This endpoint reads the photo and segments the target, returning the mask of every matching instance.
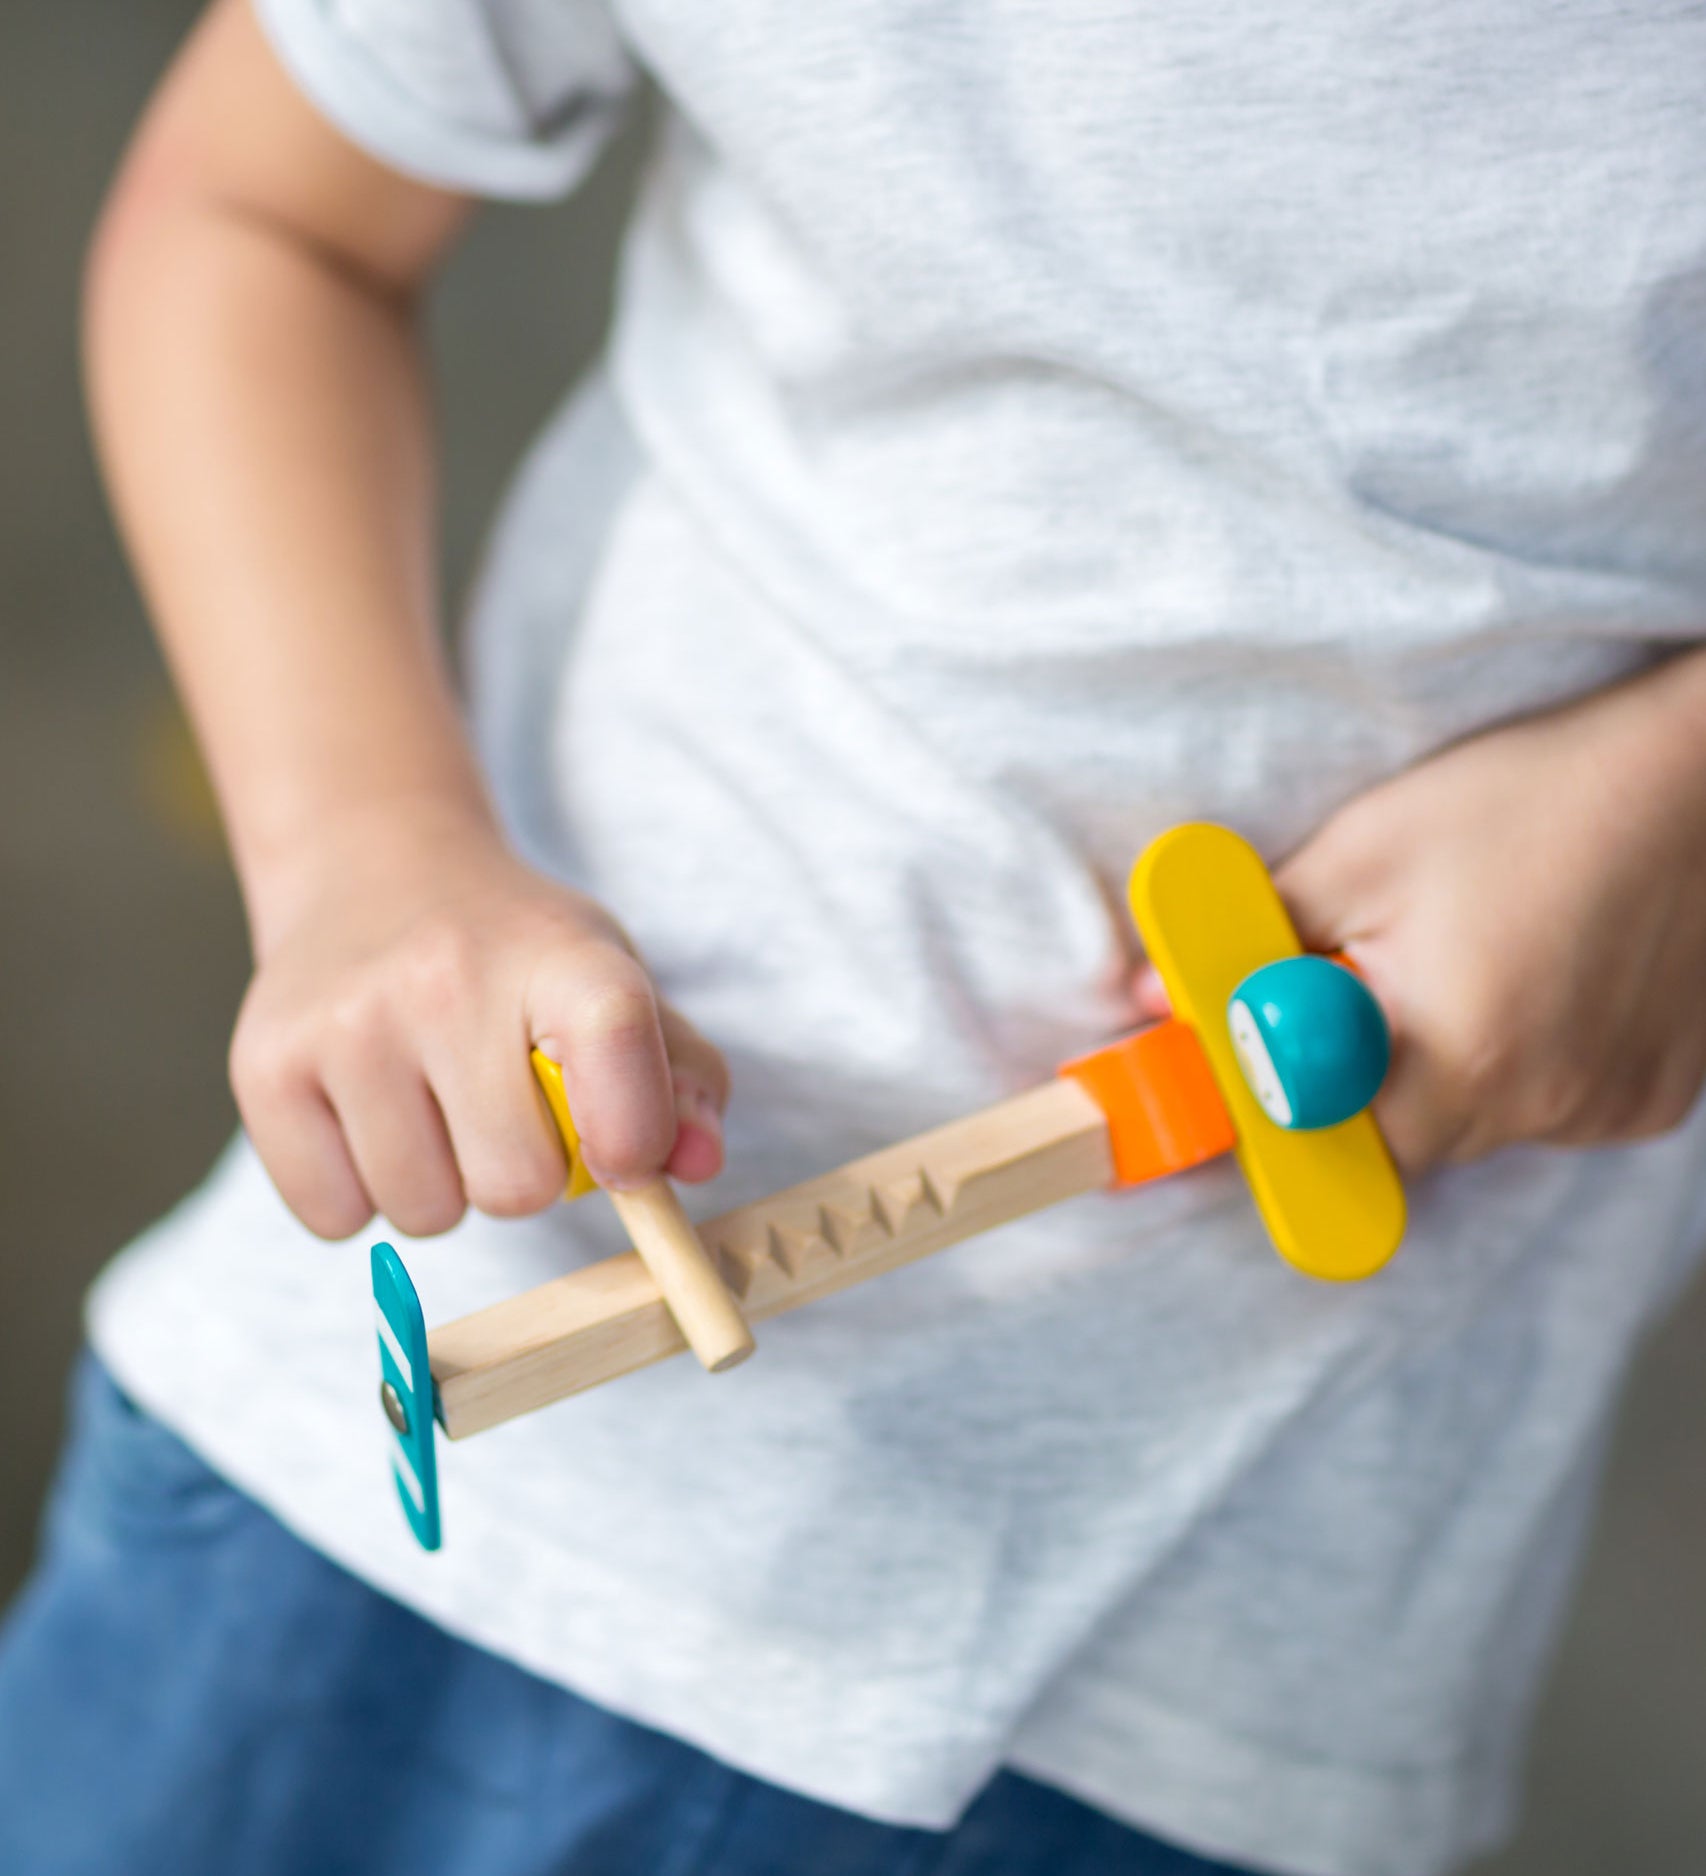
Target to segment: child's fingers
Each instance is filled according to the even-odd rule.
[[[727,1106],[730,1084],[727,1066],[719,1050],[680,1012],[667,1003],[659,1003],[659,1020],[667,1054],[677,1079],[686,1081],[703,1093],[719,1114]]]
[[[506,1019],[491,1017],[473,1034],[447,1034],[431,1039],[426,1059],[430,1082],[447,1125],[467,1202],[480,1211],[494,1217],[520,1217],[543,1211],[562,1196],[567,1180],[566,1156],[530,1066],[528,1039],[512,1007]]]
[[[729,1073],[720,1052],[684,1017],[668,1005],[660,1006],[660,1024],[671,1065],[678,1131],[664,1170],[671,1176],[691,1184],[715,1177],[723,1167],[722,1113],[728,1101]]]
[[[336,1053],[325,1069],[325,1087],[365,1189],[384,1218],[408,1236],[431,1236],[450,1229],[463,1216],[465,1201],[444,1118],[420,1068],[401,1050],[372,1035]]]
[[[1453,1088],[1452,1078],[1394,1023],[1393,1053],[1388,1073],[1373,1106],[1374,1117],[1398,1167],[1406,1176],[1415,1176],[1457,1155],[1472,1132],[1472,1112]]]
[[[674,1091],[657,1002],[645,970],[633,956],[615,946],[602,943],[578,947],[537,971],[526,995],[528,1026],[534,1044],[562,1063],[566,1090],[589,1171],[602,1185],[631,1186],[656,1178],[674,1147],[677,1123]]]
[[[250,1064],[234,1053],[230,1077],[247,1134],[274,1185],[292,1212],[317,1236],[335,1241],[353,1234],[371,1219],[376,1208],[360,1177],[333,1108],[315,1081],[266,1062]]]
[[[1130,992],[1133,1011],[1139,1021],[1147,1023],[1163,1020],[1172,1014],[1170,1000],[1158,972],[1150,962],[1144,961],[1135,968],[1130,981]]]
[[[1357,798],[1336,813],[1274,871],[1274,882],[1305,949],[1329,953],[1347,947],[1381,922],[1381,912],[1389,897],[1394,850],[1401,847],[1400,837],[1381,810],[1378,792]]]

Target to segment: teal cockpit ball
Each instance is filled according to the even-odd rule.
[[[1376,999],[1355,972],[1322,956],[1295,956],[1263,966],[1242,981],[1228,1003],[1228,1021],[1234,1048],[1250,1089],[1270,1119],[1287,1129],[1310,1130],[1332,1126],[1352,1117],[1370,1104],[1384,1079],[1390,1056],[1390,1032]]]

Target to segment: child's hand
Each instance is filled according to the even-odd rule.
[[[502,1217],[541,1211],[562,1194],[566,1163],[528,1064],[530,1044],[559,1059],[589,1167],[603,1183],[636,1184],[663,1171],[692,1182],[719,1171],[727,1073],[718,1052],[658,996],[623,932],[599,906],[544,879],[513,858],[486,824],[466,816],[387,815],[319,842],[308,867],[272,884],[256,921],[258,969],[240,1014],[231,1050],[231,1079],[249,1136],[287,1203],[311,1230],[330,1239],[354,1233],[377,1211],[410,1236],[446,1231],[469,1206]]]
[[[1394,1028],[1394,1063],[1374,1112],[1399,1163],[1409,1172],[1523,1141],[1587,1146],[1661,1133],[1684,1119],[1706,1079],[1706,721],[1699,654],[1555,712],[1473,737],[1349,802],[1282,867],[1276,879],[1308,947],[1345,950],[1362,969]],[[1138,1000],[1149,1014],[1166,1007],[1156,981],[1141,979]]]

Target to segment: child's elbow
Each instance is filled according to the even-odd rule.
[[[124,301],[128,281],[149,265],[151,253],[164,246],[164,235],[183,187],[159,172],[162,165],[133,150],[120,166],[100,206],[84,252],[81,285],[82,318],[86,334],[103,321],[115,304]]]

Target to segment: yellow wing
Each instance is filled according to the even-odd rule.
[[[1393,1255],[1404,1233],[1405,1203],[1402,1186],[1374,1120],[1367,1111],[1333,1127],[1312,1131],[1288,1131],[1270,1119],[1249,1090],[1233,1051],[1226,1014],[1229,997],[1245,976],[1262,965],[1302,951],[1288,915],[1258,854],[1243,838],[1215,824],[1191,823],[1174,828],[1151,843],[1134,866],[1128,893],[1135,922],[1172,1001],[1175,1014],[1195,1030],[1237,1131],[1236,1154],[1275,1247],[1290,1264],[1315,1277],[1345,1281],[1369,1276]]]

